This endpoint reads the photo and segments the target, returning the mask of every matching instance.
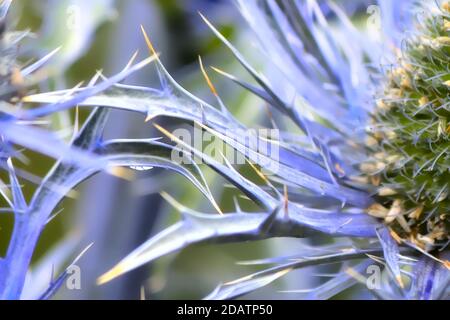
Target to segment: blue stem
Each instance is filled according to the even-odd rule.
[[[2,266],[0,281],[0,300],[15,300],[20,299],[28,269],[33,255],[34,249],[41,233],[42,227],[36,224],[31,217],[16,217],[13,233],[11,239],[6,257]]]

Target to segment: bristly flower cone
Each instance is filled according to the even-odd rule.
[[[415,36],[404,44],[397,65],[387,72],[382,98],[378,100],[377,107],[373,115],[369,143],[372,154],[371,161],[363,165],[362,169],[370,178],[371,183],[377,187],[377,203],[368,210],[370,214],[383,218],[391,227],[392,231],[402,239],[410,241],[426,250],[431,250],[447,244],[449,240],[450,218],[450,198],[449,194],[450,172],[450,2],[446,1],[437,12],[427,13]]]

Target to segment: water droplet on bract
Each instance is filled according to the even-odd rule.
[[[130,166],[129,168],[136,171],[148,171],[154,168],[150,166]]]

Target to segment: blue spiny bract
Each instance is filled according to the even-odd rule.
[[[294,256],[270,258],[250,263],[271,266],[259,272],[219,286],[206,298],[213,299],[233,299],[265,286],[297,269],[328,264],[341,265],[341,273],[311,290],[305,298],[326,299],[364,281],[370,266],[386,266],[384,277],[377,288],[361,286],[363,299],[368,292],[381,299],[448,299],[450,281],[448,239],[448,173],[449,124],[448,88],[449,80],[448,1],[417,30],[417,36],[408,42],[396,68],[387,74],[384,93],[375,109],[371,88],[377,86],[378,64],[385,52],[378,43],[354,27],[343,10],[332,2],[277,0],[236,0],[240,10],[261,42],[267,65],[263,76],[252,67],[238,50],[204,17],[205,22],[253,78],[255,83],[246,82],[218,69],[214,69],[263,100],[278,113],[269,124],[280,129],[280,139],[267,141],[279,147],[279,157],[275,158],[236,138],[236,133],[247,128],[229,112],[207,75],[207,69],[201,68],[217,100],[217,106],[212,105],[186,91],[168,74],[144,30],[144,36],[153,57],[133,65],[135,55],[123,71],[109,78],[97,76],[85,87],[24,97],[23,102],[45,104],[22,112],[1,122],[0,133],[11,141],[50,155],[59,159],[29,203],[25,202],[10,160],[8,164],[14,198],[11,206],[21,223],[15,230],[8,253],[0,262],[0,297],[16,298],[20,296],[33,251],[41,231],[64,195],[93,174],[119,166],[138,168],[160,167],[174,171],[186,178],[221,212],[198,166],[174,160],[171,154],[184,148],[186,157],[195,156],[229,182],[258,208],[258,212],[243,212],[236,199],[236,209],[223,215],[203,213],[187,208],[163,191],[162,196],[183,214],[183,219],[144,242],[98,279],[98,284],[103,284],[159,258],[198,243],[243,242],[276,238],[308,238],[319,235],[332,244],[301,245]],[[234,148],[267,172],[276,164],[277,170],[266,178],[256,165],[255,170],[264,182],[257,183],[240,173],[231,162],[222,163],[153,122],[162,135],[142,140],[106,140],[103,135],[109,108],[140,112],[148,125],[160,116],[190,125],[196,123]],[[77,106],[84,107],[97,106],[69,146],[59,144],[45,133],[21,125],[20,119],[32,120]],[[396,24],[410,3],[405,1],[378,0],[387,41],[399,44],[404,37]],[[156,63],[162,86],[158,89],[119,84],[130,74],[152,62]],[[295,131],[283,121],[288,118],[298,127]],[[57,283],[45,291],[53,293],[59,288]],[[365,134],[369,123],[373,130]]]
[[[383,97],[378,103],[373,118],[372,145],[373,161],[364,164],[363,168],[371,177],[370,181],[378,187],[377,203],[369,209],[374,215],[385,216],[384,220],[391,225],[395,232],[427,250],[435,249],[440,244],[445,245],[449,239],[450,197],[449,191],[450,173],[450,21],[449,2],[445,2],[440,10],[426,14],[426,19],[420,26],[415,37],[407,41],[399,57],[398,65],[387,72],[387,77]]]

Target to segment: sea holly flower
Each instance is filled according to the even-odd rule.
[[[18,125],[18,120],[31,120],[74,107],[96,106],[86,124],[75,136],[70,148],[56,147],[50,150],[28,141],[28,146],[60,159],[31,202],[27,204],[23,198],[11,161],[7,161],[13,197],[11,206],[22,220],[8,254],[1,262],[0,297],[18,298],[32,251],[46,220],[62,197],[61,190],[67,192],[94,173],[104,171],[127,176],[116,167],[137,169],[159,167],[175,171],[193,183],[217,209],[217,214],[202,213],[186,207],[166,193],[161,195],[182,213],[182,219],[144,243],[98,279],[100,286],[136,268],[196,243],[244,242],[278,237],[305,238],[321,235],[332,240],[331,244],[303,246],[296,256],[270,258],[246,263],[274,266],[251,275],[219,286],[206,298],[211,299],[232,299],[261,288],[297,269],[328,264],[340,264],[343,272],[308,292],[308,298],[327,299],[361,282],[363,289],[380,299],[444,299],[449,297],[449,156],[449,92],[450,2],[422,3],[419,22],[412,23],[414,6],[408,2],[379,1],[379,24],[389,35],[381,41],[372,40],[355,27],[342,9],[334,3],[309,0],[301,1],[237,0],[238,7],[258,37],[267,66],[264,75],[253,68],[239,51],[202,15],[204,21],[254,79],[254,84],[238,78],[218,68],[214,70],[265,101],[275,114],[268,121],[281,132],[277,140],[256,135],[256,139],[266,141],[270,147],[265,152],[237,136],[239,131],[248,129],[230,113],[200,60],[200,65],[207,84],[217,99],[217,108],[183,89],[166,71],[146,32],[142,30],[152,58],[135,65],[132,60],[121,73],[108,79],[100,75],[85,87],[24,97],[23,102],[45,104],[7,117],[0,133],[13,142],[24,144],[17,136],[29,128]],[[156,121],[162,116],[200,127],[245,156],[260,182],[239,172],[233,162],[216,158],[181,139]],[[102,134],[109,108],[140,112],[166,139],[104,141]],[[213,196],[196,161],[173,161],[174,150],[189,159],[195,157],[218,173],[259,207],[258,212],[244,212],[237,205],[235,212],[223,212]],[[161,80],[161,89],[122,85],[119,81],[151,62],[155,61]],[[367,273],[384,267],[384,281],[376,280]],[[284,119],[290,119],[301,133],[289,132]],[[278,147],[278,158],[270,157],[271,145]],[[50,297],[58,285],[52,285],[43,296]],[[411,32],[406,35],[398,30],[400,24]],[[49,139],[46,132],[40,132],[42,139]]]
[[[387,72],[383,95],[372,115],[372,132],[369,143],[374,159],[362,165],[363,169],[368,175],[371,182],[378,187],[377,203],[372,209],[382,215],[381,210],[386,213],[385,220],[400,235],[426,251],[441,249],[445,250],[449,240],[449,158],[450,154],[448,116],[449,75],[448,70],[449,63],[448,58],[449,41],[448,24],[448,3],[443,3],[441,11],[425,18],[418,34],[407,42],[396,66]],[[379,204],[388,204],[390,208],[384,208]]]

